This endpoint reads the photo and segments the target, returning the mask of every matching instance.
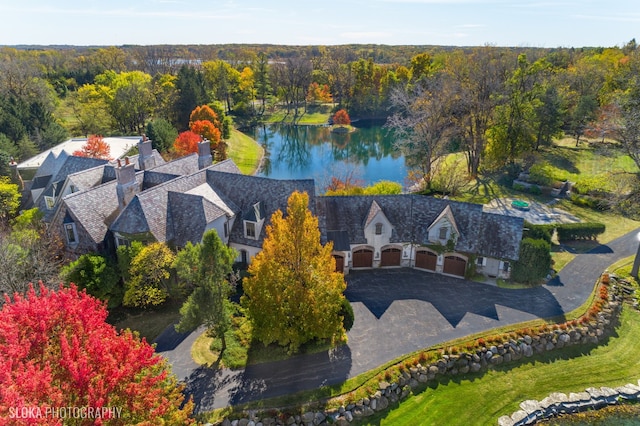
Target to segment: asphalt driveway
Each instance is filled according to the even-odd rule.
[[[190,346],[199,332],[179,336],[169,328],[156,341],[158,351],[169,360],[177,376],[187,384],[186,392],[194,397],[197,413],[253,400],[283,395],[303,390],[341,382],[410,352],[460,337],[533,319],[561,315],[578,307],[586,300],[600,274],[616,260],[634,254],[637,248],[636,230],[606,245],[599,246],[590,253],[579,255],[562,270],[558,277],[544,286],[519,290],[502,289],[490,284],[479,283],[411,269],[381,269],[353,272],[347,277],[348,287],[345,294],[352,304],[355,316],[354,326],[348,334],[348,344],[330,351],[297,357],[277,362],[250,366],[244,370],[211,369],[197,366],[190,358]]]

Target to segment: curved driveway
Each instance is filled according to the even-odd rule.
[[[348,344],[331,351],[295,357],[284,361],[249,366],[244,370],[218,370],[197,366],[190,358],[190,346],[200,332],[180,335],[169,329],[156,340],[157,350],[169,360],[175,374],[187,384],[186,392],[194,397],[197,413],[252,400],[278,396],[340,382],[374,368],[402,355],[455,338],[533,319],[559,315],[577,308],[585,301],[602,271],[617,260],[635,254],[637,247],[636,230],[606,245],[602,245],[588,253],[579,255],[562,270],[556,279],[543,286],[530,289],[512,290],[410,269],[391,269],[353,272],[347,277],[348,285],[346,296],[352,303],[355,315],[354,325],[348,334]]]

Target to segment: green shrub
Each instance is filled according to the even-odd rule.
[[[345,298],[343,298],[339,315],[343,317],[343,326],[345,331],[349,331],[352,327],[354,323],[354,319],[355,319],[353,310],[351,305],[349,301]]]
[[[560,242],[576,240],[592,240],[597,239],[597,236],[605,232],[606,226],[601,223],[571,223],[567,224],[559,224],[556,228],[558,239]]]
[[[522,185],[523,184],[514,183],[513,185],[513,189],[517,191],[524,192],[528,191],[527,190],[526,186]]]
[[[537,283],[548,275],[551,265],[550,243],[541,239],[526,238],[521,241],[518,261],[514,262],[511,277],[514,281],[523,283],[532,284]]]
[[[587,195],[580,195],[573,193],[570,197],[570,201],[577,206],[590,208],[596,210],[607,210],[608,206],[605,200]]]
[[[541,239],[551,243],[553,233],[555,229],[556,225],[551,224],[547,225],[536,225],[526,222],[525,223],[524,228],[524,233],[523,237],[526,238],[537,239]]]
[[[541,188],[537,185],[533,185],[529,187],[529,191],[528,192],[534,195],[538,195],[542,194],[542,192]]]

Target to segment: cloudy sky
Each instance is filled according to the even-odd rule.
[[[313,0],[0,0],[0,45],[35,44],[49,45],[54,44],[86,45],[264,43],[293,45],[367,43],[395,45],[445,45],[468,46],[481,45],[551,47],[620,46],[640,35],[640,2],[634,0]]]

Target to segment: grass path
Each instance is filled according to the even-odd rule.
[[[436,424],[459,425],[488,425],[497,424],[497,419],[503,415],[508,415],[519,409],[519,402],[528,399],[542,399],[553,392],[579,392],[588,387],[615,386],[637,381],[640,376],[640,358],[636,355],[640,346],[640,313],[625,307],[622,313],[619,327],[605,345],[588,348],[575,346],[534,357],[524,364],[503,366],[482,375],[468,375],[432,384],[422,392],[410,397],[394,410],[366,419],[361,425],[390,425],[394,426]]]

